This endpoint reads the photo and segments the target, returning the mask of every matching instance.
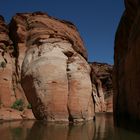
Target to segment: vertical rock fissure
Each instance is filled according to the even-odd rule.
[[[14,32],[10,29],[9,30],[9,37],[12,42],[13,50],[12,56],[14,57],[12,63],[13,67],[12,65],[12,87],[15,100],[19,99],[18,98],[17,94],[16,93],[16,89],[18,88],[18,84],[20,80],[20,76],[19,73],[20,69],[19,68],[18,59],[19,51],[17,43],[14,43],[18,41],[18,40],[14,39],[16,38],[11,37],[13,33]],[[11,27],[10,26],[9,24],[9,27],[10,28],[13,28]]]
[[[70,82],[70,76],[69,71],[70,71],[69,67],[70,55],[69,57],[67,53],[64,54],[67,56],[68,60],[67,61],[67,65],[66,69],[67,73],[68,87],[68,100],[69,102],[70,90],[70,85],[69,80]],[[73,122],[73,118],[70,111],[69,107],[69,103],[67,101],[67,104],[68,116],[69,114],[68,118],[69,122]]]

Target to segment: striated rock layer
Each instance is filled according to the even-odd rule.
[[[93,91],[93,95],[95,102],[95,112],[113,112],[113,95],[112,80],[112,76],[113,66],[105,63],[92,62],[92,64],[90,61],[89,65],[90,64],[92,70],[91,75],[93,86],[94,87],[96,87],[94,92],[94,89]]]
[[[140,40],[140,1],[138,0],[125,0],[125,3],[126,9],[123,15],[116,33],[115,44],[115,52],[114,61],[115,61],[114,70],[114,114],[117,119],[123,118],[128,119],[140,120],[140,85],[139,87],[140,79],[140,64],[139,60],[140,56],[140,46],[139,48]]]

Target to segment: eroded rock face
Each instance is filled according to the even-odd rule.
[[[92,62],[94,63],[89,63],[92,69],[91,77],[92,79],[93,87],[96,87],[93,89],[94,95],[93,95],[95,102],[95,112],[113,112],[113,102],[112,104],[113,96],[112,80],[112,76],[113,66],[105,63]]]
[[[140,10],[140,4],[139,0],[126,0],[125,3],[126,9],[123,15],[119,26],[116,34],[115,45],[115,53],[114,60],[115,60],[114,73],[114,114],[117,119],[123,118],[128,119],[140,120],[140,91],[140,85],[139,87],[140,79],[140,74],[139,76],[140,68],[140,64],[139,60],[140,56],[140,46],[139,48],[140,40]]]
[[[29,119],[34,118],[31,110],[32,109],[28,110],[28,114],[26,110],[27,110],[27,106],[28,104],[20,84],[18,81],[16,67],[15,62],[15,50],[13,46],[13,42],[11,40],[9,36],[9,31],[8,27],[5,23],[4,19],[1,15],[0,17],[0,120],[4,120],[23,119]],[[13,109],[12,108],[13,104],[18,100],[22,100],[23,102],[23,110],[21,111]],[[25,113],[26,111],[26,115]]]
[[[76,28],[72,23],[65,21],[56,19],[51,17],[44,13],[38,12],[34,13],[30,13],[16,14],[12,19],[8,27],[6,24],[3,17],[0,17],[0,63],[0,108],[0,120],[27,119],[33,119],[34,117],[31,111],[27,106],[31,103],[32,109],[35,116],[38,119],[50,121],[74,121],[72,122],[80,121],[89,120],[94,118],[94,100],[92,97],[96,89],[95,85],[91,81],[90,72],[91,74],[91,69],[87,61],[87,53],[84,47],[83,42]],[[21,104],[19,108],[17,104]],[[14,110],[18,108],[19,110]],[[28,102],[26,99],[27,96]]]
[[[11,98],[10,98],[12,94],[12,62],[11,57],[9,51],[10,53],[11,40],[9,38],[8,34],[9,32],[6,24],[5,23],[4,19],[1,15],[0,18],[0,104],[5,106],[6,107],[10,106],[11,104]]]
[[[22,66],[22,71],[21,75],[22,79],[22,86],[25,92],[26,96],[28,100],[32,105],[33,112],[36,118],[49,121],[82,121],[86,120],[93,119],[94,115],[94,105],[92,97],[92,86],[90,76],[91,69],[86,60],[87,56],[83,43],[77,30],[75,26],[69,22],[63,21],[58,20],[48,16],[49,15],[42,13],[39,12],[31,14],[18,14],[17,16],[21,17],[24,21],[24,30],[26,37],[23,37],[23,41],[25,39],[26,52],[24,60]],[[17,26],[23,29],[22,24]],[[17,36],[23,36],[17,32]],[[16,19],[16,17],[13,18]]]
[[[44,13],[38,12],[32,13],[16,14],[12,19],[9,25],[9,27],[5,24],[4,19],[1,15],[0,20],[0,66],[0,113],[0,120],[27,119],[32,119],[34,118],[30,109],[27,109],[28,102],[29,101],[31,103],[33,112],[37,119],[43,119],[49,121],[82,121],[86,120],[93,119],[94,115],[94,106],[92,96],[92,86],[90,76],[91,69],[88,64],[86,60],[87,58],[87,54],[83,44],[83,42],[76,28],[73,24],[69,22],[56,19],[51,17]],[[11,108],[15,102],[19,100],[23,102],[22,109],[24,111],[19,111]],[[28,101],[26,99],[24,94],[24,90],[28,100]],[[13,107],[17,109],[17,105]],[[21,87],[21,81],[23,87]]]

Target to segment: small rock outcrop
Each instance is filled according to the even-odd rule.
[[[113,91],[112,78],[113,66],[105,63],[92,62],[92,64],[90,61],[89,65],[90,64],[92,70],[91,75],[93,86],[94,87],[93,91],[93,95],[95,102],[95,112],[113,112]]]
[[[114,59],[115,63],[114,68],[114,81],[113,79],[114,87],[114,115],[116,119],[118,119],[122,118],[127,119],[140,120],[140,85],[139,87],[140,79],[140,61],[139,63],[140,55],[140,46],[139,48],[140,40],[140,1],[138,0],[125,0],[125,6],[126,8],[120,22],[118,29],[116,33],[115,44],[115,52]]]

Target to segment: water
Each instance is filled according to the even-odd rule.
[[[133,131],[129,129],[125,129],[117,127],[114,127],[113,122],[113,118],[111,114],[101,114],[96,116],[96,121],[91,121],[84,123],[73,125],[61,124],[57,124],[47,123],[35,121],[22,121],[10,122],[6,122],[0,123],[0,140],[140,140],[140,133]]]

